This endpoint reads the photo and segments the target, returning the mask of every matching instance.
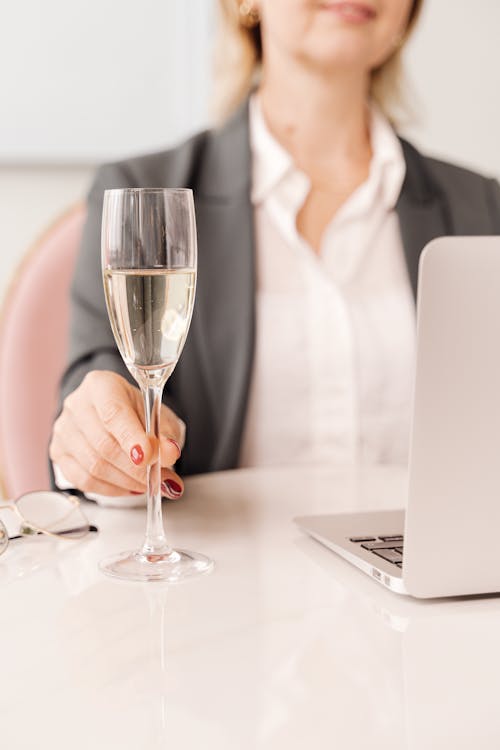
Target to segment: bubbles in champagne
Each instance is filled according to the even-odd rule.
[[[165,269],[116,270],[106,269],[104,273],[104,282],[107,305],[112,328],[119,349],[128,368],[137,380],[142,371],[159,373],[162,380],[171,373],[182,351],[189,327],[194,302],[196,274],[192,269],[169,270]]]

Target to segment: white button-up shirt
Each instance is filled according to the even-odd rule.
[[[324,232],[318,255],[297,232],[296,217],[310,190],[310,181],[268,130],[256,96],[252,97],[250,109],[250,131],[253,165],[251,198],[254,207],[257,251],[256,350],[239,466],[274,465],[288,463],[345,465],[354,463],[407,462],[415,351],[415,307],[403,253],[402,242],[395,207],[405,175],[405,164],[401,146],[392,128],[377,109],[371,110],[371,142],[373,154],[368,178],[342,205]]]

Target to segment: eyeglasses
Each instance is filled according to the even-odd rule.
[[[79,539],[85,536],[90,532],[97,532],[97,528],[90,524],[82,510],[77,498],[66,493],[50,491],[38,491],[25,494],[14,500],[0,506],[0,510],[9,510],[15,513],[21,522],[18,534],[14,536],[9,537],[5,524],[0,519],[0,555],[5,551],[10,541],[27,536],[42,534],[65,539]]]

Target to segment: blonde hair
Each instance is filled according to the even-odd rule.
[[[218,33],[215,50],[215,72],[214,115],[217,121],[221,121],[231,114],[246,97],[259,78],[262,59],[262,51],[260,22],[250,29],[241,23],[240,0],[219,0],[220,11]],[[392,122],[400,121],[409,108],[403,92],[402,81],[402,48],[414,28],[424,0],[414,0],[405,32],[394,51],[380,66],[372,71],[370,91],[371,96]]]

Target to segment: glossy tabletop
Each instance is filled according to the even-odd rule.
[[[144,528],[144,510],[111,510],[86,504],[86,512],[101,532],[79,543],[36,539],[14,542],[0,560],[0,745],[5,748],[140,749],[212,750],[303,750],[307,748],[460,749],[500,747],[498,700],[500,693],[500,597],[424,602],[394,595],[297,530],[291,519],[297,514],[402,507],[407,479],[401,469],[383,468],[347,474],[330,470],[241,470],[188,479],[184,500],[164,505],[167,532],[175,545],[201,551],[216,559],[216,570],[209,576],[176,586],[126,584],[104,577],[97,568],[98,560],[110,553],[137,546]]]

